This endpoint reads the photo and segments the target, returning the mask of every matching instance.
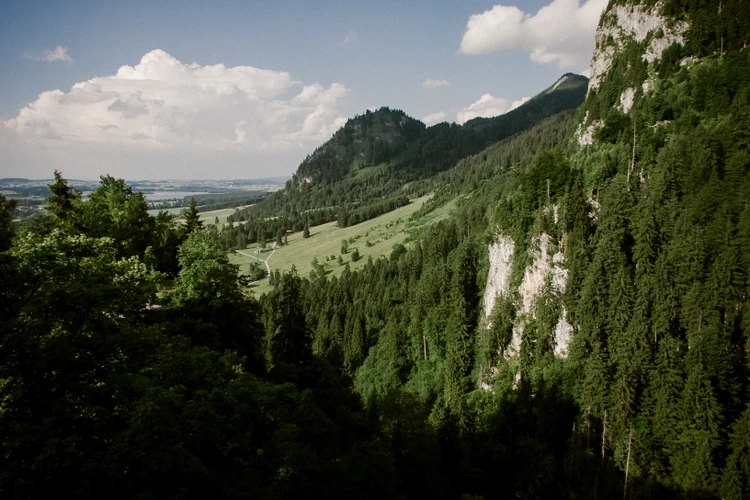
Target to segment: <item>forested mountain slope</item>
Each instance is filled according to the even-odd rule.
[[[245,227],[249,243],[256,241],[259,231],[267,238],[275,236],[278,231],[287,229],[302,230],[305,224],[313,226],[336,219],[342,227],[368,219],[407,203],[409,196],[425,194],[427,187],[422,183],[413,183],[452,167],[462,158],[476,153],[504,138],[528,129],[540,121],[559,112],[576,108],[583,102],[588,80],[580,75],[565,74],[552,86],[514,110],[498,117],[474,119],[463,125],[443,123],[429,127],[397,110],[382,108],[351,119],[328,141],[306,158],[283,190],[270,196],[265,200],[236,214],[232,220],[250,221]]]
[[[351,278],[310,286],[309,316],[321,352],[341,352],[366,403],[385,412],[394,398],[415,398],[424,405],[425,419],[444,438],[440,450],[453,449],[441,460],[452,463],[451,485],[486,495],[510,486],[521,496],[557,497],[562,495],[695,498],[747,498],[750,473],[747,316],[750,260],[750,156],[747,149],[750,132],[750,52],[745,49],[750,32],[746,2],[611,2],[601,20],[592,67],[592,82],[569,147],[555,150],[526,149],[529,155],[511,156],[509,148],[524,135],[499,143],[495,154],[480,153],[432,180],[445,193],[468,193],[455,220],[437,226],[412,250]],[[502,470],[509,473],[497,482],[479,471]]]
[[[475,118],[462,125],[442,123],[429,127],[399,111],[385,108],[352,119],[329,140],[302,162],[292,181],[293,186],[303,182],[314,186],[321,183],[331,184],[356,174],[359,169],[386,163],[393,165],[396,175],[406,179],[423,178],[453,166],[457,160],[481,150],[493,143],[527,129],[547,117],[568,109],[576,108],[583,101],[588,81],[585,77],[573,74],[565,74],[552,86],[515,109],[503,115],[491,118]]]
[[[436,193],[434,206],[455,197],[457,213],[425,230],[421,237],[354,272],[302,279],[293,272],[276,277],[273,291],[257,299],[247,294],[214,235],[197,226],[182,227],[148,216],[143,198],[109,176],[87,202],[59,177],[52,187],[51,217],[12,233],[9,204],[0,198],[0,492],[6,498],[30,498],[72,492],[79,497],[355,498],[750,498],[750,318],[750,149],[750,18],[746,1],[614,1],[610,2],[599,25],[590,86],[579,114],[559,113],[458,161],[456,167],[421,183]],[[429,131],[391,111],[370,118],[374,129],[419,137]],[[329,185],[296,178],[274,203],[299,192]],[[174,288],[159,290],[160,270],[178,269]],[[395,157],[410,154],[411,143],[392,137]],[[378,168],[349,168],[340,186]],[[291,205],[288,212],[301,214],[306,205]],[[465,128],[491,126],[481,120]]]

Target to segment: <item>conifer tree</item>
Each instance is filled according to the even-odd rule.
[[[728,500],[738,500],[750,497],[750,407],[747,407],[733,427],[733,431],[731,436],[730,447],[731,452],[728,457],[722,474],[720,490],[722,497]]]
[[[446,326],[446,401],[453,414],[458,418],[459,427],[464,428],[467,424],[467,413],[465,398],[465,394],[470,388],[469,374],[471,373],[474,348],[472,338],[475,322],[477,296],[475,253],[473,245],[465,241],[459,248],[456,257],[455,270],[451,287],[452,311]]]
[[[490,326],[481,333],[479,359],[483,369],[486,369],[497,364],[510,344],[513,334],[513,323],[516,316],[516,312],[511,299],[507,297],[499,296],[496,299],[490,318]]]
[[[203,223],[200,219],[199,212],[197,207],[197,203],[194,197],[191,197],[188,209],[184,210],[185,224],[184,228],[186,236],[199,229],[203,228]]]
[[[365,333],[362,319],[357,315],[349,313],[347,316],[344,333],[345,344],[344,349],[344,368],[352,375],[363,361],[365,356]]]
[[[53,214],[62,224],[70,224],[74,222],[76,218],[76,211],[81,199],[81,192],[74,188],[70,188],[66,180],[62,177],[60,172],[56,170],[54,173],[55,183],[48,185],[51,195],[48,199],[49,204],[45,209]]]
[[[279,367],[282,371],[284,366],[300,366],[310,360],[312,355],[312,345],[301,304],[301,280],[298,276],[294,266],[291,271],[276,278],[274,290],[269,294],[265,303],[269,308],[265,318],[266,338],[266,357],[269,368]]]
[[[611,382],[611,374],[608,354],[599,341],[593,341],[590,354],[584,364],[583,371],[577,390],[577,397],[580,407],[585,408],[590,408],[592,413],[597,416],[601,417],[610,405],[610,397],[609,390]]]
[[[677,433],[676,440],[671,447],[670,459],[675,482],[687,491],[713,491],[718,472],[714,463],[716,451],[719,441],[719,431],[722,421],[722,412],[699,356],[690,356],[688,376],[681,397],[677,423]]]
[[[650,446],[646,466],[664,477],[669,476],[669,460],[668,451],[675,441],[677,434],[677,423],[679,416],[679,403],[684,384],[685,375],[684,370],[684,363],[685,343],[670,337],[666,337],[660,340],[653,364],[648,374],[648,383],[644,391],[641,416],[646,419],[649,438],[653,440]]]

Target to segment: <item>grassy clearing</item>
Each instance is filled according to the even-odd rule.
[[[227,217],[235,212],[237,208],[226,208],[228,209],[223,209],[204,212],[199,212],[200,220],[204,222],[204,224],[215,224],[215,218],[218,217],[221,224],[227,224]],[[149,215],[156,216],[161,211],[165,211],[179,218],[186,209],[184,206],[179,208],[157,209],[148,210]]]
[[[415,221],[409,221],[410,215],[417,211],[431,195],[414,200],[410,204],[371,220],[346,228],[340,228],[333,222],[310,228],[310,238],[304,239],[301,232],[289,236],[287,245],[277,248],[272,256],[270,251],[260,254],[254,254],[257,247],[253,245],[244,251],[261,259],[267,259],[271,270],[289,271],[294,264],[300,276],[308,276],[312,268],[311,262],[314,257],[324,266],[329,276],[338,276],[348,262],[352,271],[364,265],[370,256],[375,259],[381,256],[390,254],[395,244],[404,243],[411,233],[447,217],[453,207],[451,203]],[[258,262],[254,258],[234,253],[230,255],[230,262],[240,265],[240,273],[247,274],[250,262]],[[257,296],[271,289],[266,279],[251,285]],[[348,240],[348,254],[341,255],[343,263],[339,264],[337,259],[341,252],[342,240]],[[362,256],[358,262],[352,262],[352,254],[356,248]]]
[[[159,212],[164,211],[174,216],[179,217],[186,208],[184,207],[180,207],[176,208],[151,209],[148,210],[149,215],[156,216]]]
[[[235,212],[237,208],[228,208],[224,209],[210,211],[206,212],[199,212],[200,220],[204,222],[204,224],[214,224],[217,217],[218,217],[220,224],[227,224],[227,217]]]

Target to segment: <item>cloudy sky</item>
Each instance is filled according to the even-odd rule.
[[[587,73],[592,51],[594,30],[607,0],[542,0],[497,2],[474,0],[415,2],[392,1],[243,2],[148,2],[39,2],[30,0],[1,3],[0,17],[0,177],[49,178],[56,168],[67,178],[92,179],[107,173],[130,180],[178,178],[223,179],[291,175],[302,159],[354,115],[383,106],[400,109],[430,125],[442,121],[462,123],[474,117],[501,115],[555,82],[564,72]]]

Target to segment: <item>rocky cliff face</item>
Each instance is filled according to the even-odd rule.
[[[603,14],[596,35],[596,43],[590,70],[589,92],[598,89],[612,67],[616,55],[622,53],[631,41],[641,45],[642,59],[651,64],[660,59],[665,49],[675,43],[683,44],[688,25],[686,22],[669,19],[662,15],[663,6],[660,1],[649,8],[637,4],[623,5],[610,5]]]
[[[660,61],[668,51],[677,52],[684,42],[689,23],[663,15],[664,2],[651,2],[645,3],[612,1],[602,15],[596,35],[596,43],[591,65],[587,99],[583,107],[583,115],[575,137],[580,146],[594,146],[599,131],[612,119],[613,114],[624,115],[631,113],[637,100],[649,95],[658,89]],[[512,272],[515,246],[513,239],[501,233],[489,247],[490,265],[484,295],[484,312],[487,326],[497,297],[512,299],[516,312],[512,340],[504,351],[506,358],[517,356],[520,352],[525,329],[536,319],[540,297],[549,293],[559,304],[559,317],[554,329],[553,350],[557,357],[566,357],[574,328],[568,321],[567,312],[560,299],[565,292],[568,275],[564,250],[545,231],[533,237],[531,244],[526,250],[528,257],[520,284],[512,288]],[[599,204],[592,192],[588,200],[591,210],[589,216],[595,222]],[[557,224],[557,206],[555,206],[555,224]]]
[[[499,233],[495,242],[489,244],[488,250],[489,254],[490,267],[487,278],[483,300],[484,309],[486,318],[489,318],[498,297],[507,297],[510,292],[510,287],[511,267],[514,249],[514,243],[512,238]]]
[[[546,231],[533,238],[527,252],[528,265],[524,270],[520,285],[512,289],[513,262],[515,247],[513,239],[506,235],[500,233],[494,242],[488,246],[490,263],[483,299],[484,315],[487,328],[492,327],[490,318],[498,298],[509,299],[514,302],[516,314],[513,326],[513,335],[508,346],[503,348],[503,354],[507,360],[520,354],[525,329],[537,318],[537,313],[542,296],[547,295],[557,302],[565,292],[568,272],[565,266],[565,258],[562,247]],[[554,354],[559,357],[566,357],[573,330],[567,319],[567,313],[564,307],[560,307],[554,330],[553,349]],[[556,206],[551,209],[556,213]]]
[[[604,127],[606,110],[601,108],[614,107],[623,114],[629,113],[636,99],[648,94],[655,88],[660,61],[668,49],[684,44],[689,25],[686,21],[679,20],[663,15],[664,6],[661,1],[647,7],[633,2],[620,5],[610,4],[602,15],[596,35],[596,42],[591,64],[587,104],[583,107],[586,111],[577,131],[576,138],[580,147],[593,144],[596,131]],[[601,87],[606,80],[607,86]]]

